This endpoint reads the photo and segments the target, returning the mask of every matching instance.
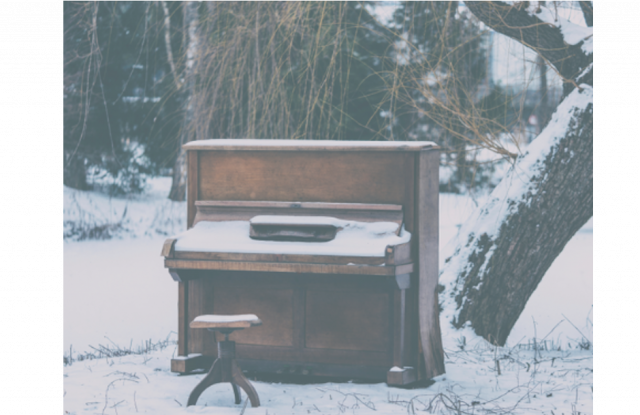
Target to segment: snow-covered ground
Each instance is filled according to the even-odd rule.
[[[166,201],[170,178],[150,180],[149,192],[128,200],[111,198],[92,192],[82,192],[65,188],[65,232],[68,236],[64,244],[64,356],[73,356],[105,347],[127,349],[145,348],[151,343],[169,339],[163,350],[111,359],[84,360],[65,367],[65,410],[71,413],[240,413],[241,407],[234,406],[230,387],[220,385],[207,390],[200,399],[198,407],[185,409],[186,396],[203,375],[178,376],[169,372],[169,358],[175,351],[175,332],[177,325],[177,288],[164,267],[160,252],[165,236],[184,230],[186,204]],[[388,413],[422,411],[435,399],[427,413],[449,413],[445,407],[458,405],[462,413],[578,413],[592,413],[592,350],[581,350],[579,346],[592,341],[593,270],[592,221],[588,222],[571,240],[549,270],[528,303],[512,332],[505,348],[494,349],[483,346],[469,350],[447,350],[446,374],[428,389],[405,390],[388,388],[385,384],[368,385],[351,383],[312,385],[273,384],[257,381],[255,386],[262,399],[262,408],[246,408],[245,413]],[[475,202],[468,196],[440,194],[440,227],[441,265],[447,254],[447,243],[475,207]],[[96,228],[110,232],[116,237],[105,240],[79,240]],[[555,348],[534,357],[533,337],[546,340],[545,348]],[[497,374],[495,361],[500,360],[501,374]]]
[[[131,355],[119,358],[84,361],[65,367],[64,390],[64,414],[133,414],[138,413],[161,414],[284,414],[463,414],[592,414],[593,374],[592,351],[570,350],[540,353],[536,358],[532,350],[518,349],[501,349],[483,348],[475,350],[447,350],[447,373],[437,378],[435,383],[427,388],[411,389],[390,388],[386,384],[330,383],[298,385],[251,380],[261,400],[261,406],[257,408],[245,407],[246,395],[242,394],[242,404],[235,405],[230,384],[217,384],[206,390],[199,398],[196,406],[185,407],[190,392],[204,375],[180,376],[169,371],[168,363],[174,351],[173,346],[163,350],[144,355]],[[496,361],[500,361],[498,374]]]

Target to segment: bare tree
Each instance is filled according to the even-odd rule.
[[[184,201],[186,194],[186,155],[182,145],[195,139],[195,130],[192,125],[195,115],[196,74],[199,43],[198,10],[199,2],[190,1],[182,4],[183,12],[183,23],[184,31],[183,36],[185,48],[185,60],[184,69],[181,75],[178,74],[173,57],[170,37],[171,31],[170,14],[166,2],[161,2],[165,16],[165,39],[170,65],[178,91],[182,96],[184,117],[179,140],[177,140],[177,156],[174,164],[172,182],[169,198],[175,201]]]
[[[441,324],[444,330],[470,328],[478,335],[495,344],[503,345],[531,295],[553,262],[571,238],[593,214],[593,61],[591,29],[574,25],[557,15],[551,7],[527,2],[511,4],[500,2],[468,2],[467,7],[487,26],[535,50],[564,81],[563,98],[547,126],[516,161],[510,171],[491,195],[487,203],[477,209],[459,231],[454,252],[441,272],[440,283],[444,288],[440,295],[442,305]],[[585,5],[585,21],[592,22],[592,5]]]

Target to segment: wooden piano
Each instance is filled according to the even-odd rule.
[[[210,365],[217,353],[215,333],[188,328],[191,321],[200,314],[257,314],[264,325],[230,335],[237,344],[238,363],[244,370],[378,380],[399,386],[445,373],[438,316],[437,284],[438,272],[438,147],[429,142],[380,142],[228,139],[194,141],[185,145],[188,159],[188,231],[167,240],[162,249],[166,267],[179,287],[178,356],[170,363],[173,372],[187,372]]]

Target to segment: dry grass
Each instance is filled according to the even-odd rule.
[[[65,366],[70,366],[75,362],[79,362],[87,360],[102,359],[102,358],[109,359],[130,355],[143,355],[155,351],[162,350],[170,346],[178,344],[176,340],[172,338],[171,332],[166,339],[155,342],[151,340],[147,340],[138,346],[133,346],[133,341],[126,347],[119,346],[106,337],[110,344],[93,346],[88,346],[94,350],[75,354],[71,345],[68,353],[63,354],[63,361]]]

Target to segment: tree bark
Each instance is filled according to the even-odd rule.
[[[459,329],[470,327],[475,333],[494,344],[503,345],[531,295],[548,269],[570,239],[593,214],[593,98],[592,81],[592,64],[592,54],[586,55],[579,45],[566,45],[559,29],[539,19],[518,4],[512,6],[498,2],[470,2],[466,5],[485,24],[533,48],[570,81],[565,84],[565,96],[548,125],[519,158],[485,205],[480,207],[462,227],[457,238],[458,245],[451,257],[447,258],[440,277],[444,290],[440,297],[442,301],[441,325]]]
[[[187,173],[186,156],[186,152],[182,149],[182,145],[195,139],[193,123],[195,116],[195,84],[197,57],[199,44],[198,27],[198,10],[199,2],[191,1],[183,4],[183,22],[186,29],[186,56],[183,81],[177,80],[181,84],[184,118],[179,139],[177,141],[177,155],[173,170],[172,183],[169,198],[175,201],[184,201],[186,196]]]

